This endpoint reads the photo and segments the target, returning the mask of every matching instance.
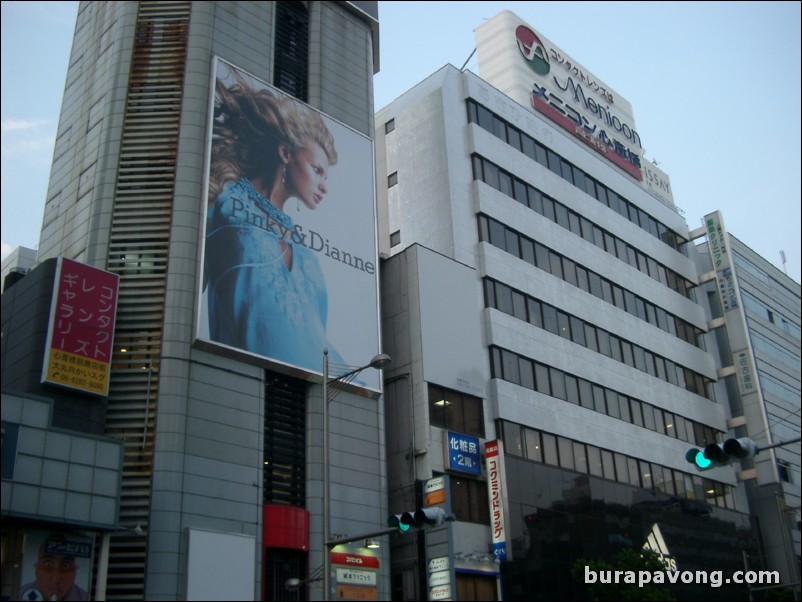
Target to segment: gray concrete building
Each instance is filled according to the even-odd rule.
[[[380,372],[364,367],[379,351],[373,169],[373,75],[379,68],[377,3],[373,2],[80,2],[38,248],[38,263],[64,257],[120,276],[109,391],[100,401],[104,415],[102,435],[123,447],[118,517],[89,538],[90,589],[96,599],[320,599],[324,541],[380,530],[386,522],[386,477],[383,469],[384,427]],[[206,220],[217,197],[208,191],[214,132],[232,126],[233,119],[221,117],[220,107],[247,86],[288,111],[325,126],[338,148],[324,159],[331,168],[329,204],[286,213],[295,227],[280,235],[266,195],[249,196],[265,213],[253,210],[239,228],[272,239],[298,265],[318,265],[328,285],[318,287],[319,319],[327,327],[304,362],[242,343],[220,342],[203,270],[236,246],[210,243]],[[365,588],[377,599],[389,597],[388,550],[366,550],[363,540],[334,548],[332,587],[351,557],[369,565],[367,581],[343,586]],[[7,523],[23,529],[45,528],[51,517],[41,514],[17,520],[6,512],[4,479],[3,531],[4,595],[6,552]],[[332,381],[329,428],[323,428],[322,382],[327,373]],[[352,215],[350,231],[330,217],[331,229],[319,222],[344,198],[339,212]],[[288,172],[300,161],[300,148],[284,140],[280,153]],[[330,496],[324,490],[324,443],[329,432]],[[324,369],[324,340],[330,348],[331,365]],[[302,580],[295,592],[284,587],[289,578]],[[330,513],[330,532],[323,535],[325,508]],[[8,391],[4,364],[4,426]],[[15,319],[24,319],[25,308],[19,305]],[[41,371],[41,355],[30,360]]]
[[[476,28],[479,75],[447,65],[377,112],[376,154],[380,225],[384,349],[395,361],[385,373],[387,403],[389,502],[393,514],[421,505],[443,507],[455,521],[393,541],[393,599],[577,599],[586,593],[570,570],[580,558],[614,563],[622,550],[653,549],[668,569],[735,571],[761,559],[751,525],[747,495],[731,465],[700,473],[685,460],[687,450],[726,438],[731,417],[721,360],[716,350],[707,295],[701,294],[689,227],[673,200],[668,176],[644,159],[631,108],[616,91],[509,11],[505,11]],[[712,587],[708,584],[670,588],[677,599],[747,598],[746,586]]]

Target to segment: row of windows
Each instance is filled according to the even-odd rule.
[[[732,259],[737,269],[748,273],[770,291],[770,298],[775,299],[785,307],[791,308],[795,308],[799,307],[799,294],[791,290],[776,279],[769,276],[767,272],[753,263],[734,249],[731,249],[731,253]]]
[[[753,331],[751,333],[751,342],[756,355],[762,355],[782,364],[786,367],[793,371],[799,371],[800,365],[800,357],[789,350],[781,347],[763,335]]]
[[[482,181],[589,242],[687,298],[693,298],[693,283],[649,257],[631,245],[589,221],[584,217],[546,195],[536,188],[502,169],[490,161],[478,155],[473,155],[472,159],[474,179]]]
[[[490,350],[491,362],[491,377],[498,378],[624,421],[702,447],[716,441],[716,433],[711,427],[698,423],[592,382],[502,348],[492,346]]]
[[[711,399],[706,389],[713,389],[705,378],[689,369],[594,325],[492,279],[485,279],[485,307],[494,308],[559,336],[672,384]]]
[[[507,454],[618,482],[648,489],[691,500],[704,500],[721,508],[735,508],[734,499],[731,488],[725,484],[675,470],[667,467],[570,439],[505,421],[500,421],[499,427]]]
[[[624,198],[554,152],[533,139],[532,137],[493,113],[483,106],[472,100],[467,100],[468,121],[478,125],[529,157],[615,211],[625,218],[653,235],[675,250],[685,252],[684,240],[676,233]]]
[[[492,218],[480,214],[479,219],[479,233],[480,241],[487,242],[593,295],[699,348],[701,339],[699,330],[689,323],[667,312],[658,306],[621,287],[609,280],[523,235]]]
[[[772,323],[798,340],[802,339],[802,332],[799,326],[787,318],[775,309],[771,308],[756,297],[745,291],[741,290],[742,301],[746,309],[747,309],[764,319]]]
[[[483,404],[482,399],[432,384],[428,384],[429,421],[432,426],[478,437],[484,438],[484,427]]]

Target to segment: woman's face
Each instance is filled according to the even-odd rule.
[[[327,191],[326,182],[330,165],[326,154],[322,147],[316,142],[310,141],[307,145],[295,151],[291,156],[287,166],[287,183],[292,185],[291,194],[299,199],[307,208],[314,210],[322,201]]]

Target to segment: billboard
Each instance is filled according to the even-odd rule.
[[[58,385],[102,396],[108,395],[119,280],[118,275],[66,258],[60,258],[58,262],[43,369],[42,382]]]
[[[372,140],[217,57],[214,62],[204,205],[205,219],[198,340],[309,374],[322,374],[323,350],[328,348],[331,376],[368,363],[379,351],[378,290],[374,168]],[[359,375],[357,384],[379,391],[379,372],[368,369]]]
[[[30,530],[26,533],[22,563],[19,600],[88,600],[89,581],[92,567],[93,544],[91,538],[67,533]]]
[[[520,104],[547,118],[626,173],[663,202],[673,206],[673,196],[668,176],[643,157],[645,150],[635,126],[634,116],[630,103],[594,74],[543,35],[509,11],[505,10],[476,28],[477,53],[481,77]]]

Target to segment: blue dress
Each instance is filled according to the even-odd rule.
[[[208,291],[209,333],[213,341],[315,372],[322,372],[322,350],[328,346],[330,361],[344,363],[328,342],[326,334],[327,294],[323,273],[315,253],[303,244],[303,235],[288,216],[277,209],[258,193],[246,178],[233,182],[228,182],[208,210],[206,234],[204,281]]]

